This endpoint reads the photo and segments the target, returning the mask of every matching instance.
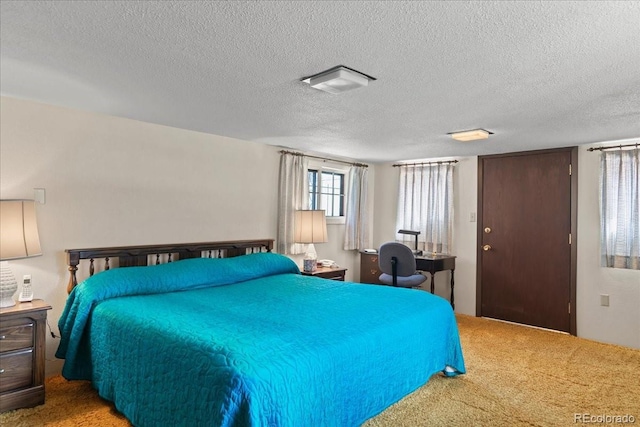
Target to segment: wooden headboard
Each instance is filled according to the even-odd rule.
[[[117,258],[119,267],[139,266],[149,266],[149,257],[155,255],[155,260],[150,264],[160,264],[162,255],[166,255],[167,262],[183,259],[204,257],[213,258],[226,258],[260,252],[272,252],[274,239],[259,239],[257,240],[247,240],[212,242],[166,244],[156,245],[111,247],[100,248],[66,249],[70,277],[67,289],[68,294],[78,284],[76,274],[80,260],[89,260],[89,276],[95,273],[94,259],[105,259],[104,270],[111,269],[110,259]]]

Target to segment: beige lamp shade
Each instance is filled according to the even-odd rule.
[[[0,200],[0,260],[4,261],[6,260],[19,259],[42,255],[36,219],[35,204],[34,200]]]
[[[294,241],[297,243],[323,243],[328,242],[325,212],[324,210],[297,210],[295,214]]]

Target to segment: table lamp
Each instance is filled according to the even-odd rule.
[[[25,258],[42,255],[41,251],[35,213],[35,202],[31,200],[0,200],[0,308],[10,307],[15,305],[13,298],[18,286],[7,261]]]
[[[401,229],[397,231],[400,234],[411,235],[415,236],[415,243],[413,253],[418,256],[422,255],[422,251],[418,249],[418,237],[421,233],[420,231],[416,231],[410,230]]]
[[[315,250],[314,243],[324,243],[328,241],[327,236],[326,219],[324,210],[297,210],[295,214],[294,242],[298,243],[306,243],[308,246],[303,261],[303,270],[306,272],[312,272],[317,270],[317,254]]]

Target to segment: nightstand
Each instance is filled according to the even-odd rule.
[[[0,412],[20,408],[33,407],[44,403],[45,396],[44,385],[45,351],[45,334],[47,310],[51,309],[50,305],[41,300],[36,299],[31,302],[18,303],[14,306],[0,309]]]
[[[307,272],[301,271],[302,275],[311,276],[334,280],[343,281],[345,280],[345,276],[347,269],[345,268],[317,267],[317,270],[313,272]]]

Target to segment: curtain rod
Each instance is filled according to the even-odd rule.
[[[632,147],[639,148],[639,143],[635,143],[631,144],[627,144],[614,146],[607,146],[593,147],[588,149],[587,151],[593,152],[594,151],[601,151],[613,149],[621,149],[627,147]]]
[[[368,167],[368,165],[367,164],[352,162],[322,157],[304,154],[298,152],[294,152],[285,150],[282,150],[278,153],[285,154],[289,154],[297,156],[307,157],[312,158],[328,161],[346,164],[353,166],[362,167]]]
[[[458,163],[458,160],[448,160],[446,161],[425,162],[415,163],[394,164],[393,163],[392,167],[411,166],[429,165],[436,164],[447,164]]]

